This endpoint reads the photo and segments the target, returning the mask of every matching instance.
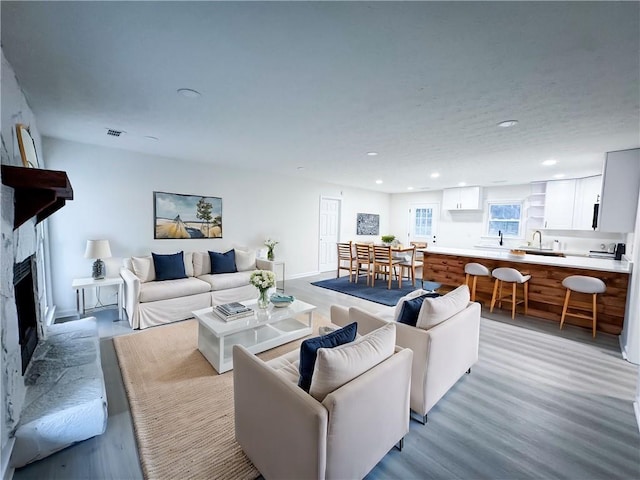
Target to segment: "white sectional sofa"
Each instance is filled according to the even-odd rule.
[[[192,311],[217,304],[254,299],[258,293],[255,287],[250,284],[250,275],[256,269],[273,270],[273,262],[256,258],[255,252],[244,251],[235,249],[235,255],[237,272],[212,274],[209,252],[184,252],[184,266],[186,278],[157,281],[155,273],[154,264],[152,256],[125,258],[120,273],[124,281],[124,307],[132,328],[140,329],[186,319],[192,317]]]

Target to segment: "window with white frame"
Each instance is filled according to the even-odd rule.
[[[520,237],[522,218],[522,201],[489,201],[488,206],[487,227],[486,231],[488,236],[498,236],[501,232],[504,237]]]
[[[432,240],[436,234],[437,224],[437,213],[439,209],[439,204],[411,204],[409,212],[409,232],[410,240],[418,240],[425,241]]]

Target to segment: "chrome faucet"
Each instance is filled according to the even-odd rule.
[[[498,234],[500,239],[499,241],[499,245],[502,246],[503,244],[503,234],[501,230],[499,230]]]
[[[532,243],[535,239],[535,235],[538,234],[539,236],[539,248],[541,251],[542,247],[542,235],[540,231],[538,230],[536,230],[533,235],[532,239]]]

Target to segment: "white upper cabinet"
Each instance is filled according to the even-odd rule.
[[[481,210],[481,187],[460,187],[458,188],[443,189],[443,208],[447,210]]]
[[[599,200],[602,182],[602,176],[596,176],[574,179],[550,181],[546,184],[544,228],[567,230],[592,230],[594,206]]]
[[[576,184],[576,179],[560,180],[547,182],[545,195],[544,224],[544,228],[553,229],[573,229],[573,219]]]
[[[574,206],[573,225],[573,229],[582,230],[593,230],[593,221],[594,205],[600,202],[600,195],[602,183],[602,175],[595,176],[582,178],[577,180],[576,185],[576,190]]]
[[[634,149],[607,153],[604,165],[604,170],[599,212],[598,231],[627,233],[634,231],[640,184],[640,149]]]

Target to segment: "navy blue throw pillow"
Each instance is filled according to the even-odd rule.
[[[187,278],[184,265],[183,252],[181,251],[177,253],[165,255],[152,253],[152,254],[157,281]]]
[[[235,251],[236,250],[232,249],[224,253],[208,251],[210,257],[211,263],[211,274],[233,273],[237,271],[235,260]]]
[[[313,371],[317,356],[317,350],[320,348],[331,348],[354,341],[357,331],[357,323],[355,322],[325,335],[308,339],[302,342],[300,350],[299,372],[300,376],[298,386],[308,393],[311,385]]]
[[[399,316],[397,320],[398,323],[403,323],[412,326],[416,326],[419,313],[425,298],[432,298],[440,296],[438,293],[428,293],[421,296],[409,300],[405,300]]]

